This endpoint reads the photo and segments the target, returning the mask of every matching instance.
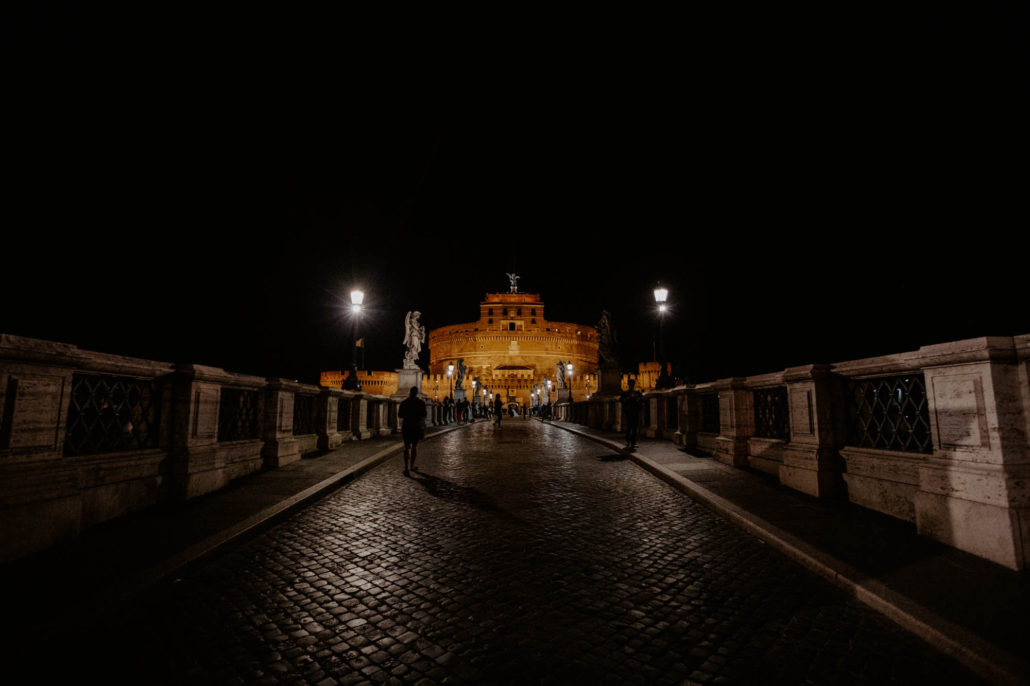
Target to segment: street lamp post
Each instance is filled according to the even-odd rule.
[[[347,386],[349,390],[361,391],[361,384],[358,375],[359,364],[358,363],[358,348],[360,347],[363,354],[364,350],[363,341],[359,338],[361,317],[363,310],[364,291],[358,289],[354,289],[350,291],[351,311],[353,318],[353,337],[351,363],[351,377]],[[364,367],[364,357],[362,354],[362,363],[360,366]]]
[[[550,411],[552,402],[551,397],[552,383],[551,379],[546,379],[547,390],[548,404],[545,410],[545,419],[550,419]]]
[[[668,290],[659,284],[654,290],[654,296],[658,311],[658,342],[656,356],[660,365],[660,372],[655,387],[660,390],[672,387],[672,382],[666,371],[664,347],[663,328],[663,320],[668,308],[667,302],[668,298]]]
[[[448,364],[447,374],[449,382],[449,393],[448,397],[451,402],[448,411],[448,423],[451,419],[451,414],[453,411],[453,379],[452,379],[454,368],[454,364]]]

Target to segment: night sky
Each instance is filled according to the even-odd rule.
[[[670,15],[546,17],[328,16],[255,2],[237,13],[166,3],[122,3],[89,10],[70,3],[11,3],[2,12],[3,203],[1,332],[67,342],[92,350],[317,382],[318,372],[346,366],[352,332],[345,301],[353,284],[365,287],[370,311],[363,323],[371,369],[401,366],[404,314],[418,308],[427,328],[475,320],[484,293],[508,290],[507,271],[521,274],[520,290],[542,294],[549,319],[596,324],[603,309],[611,311],[627,371],[651,357],[657,324],[651,291],[659,280],[672,291],[663,340],[678,375],[694,381],[886,354],[969,337],[1030,333],[1026,283],[1027,175],[1027,9],[1012,3],[862,3],[771,8],[766,4]]]

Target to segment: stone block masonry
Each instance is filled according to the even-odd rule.
[[[648,394],[647,435],[671,439],[690,450],[708,454],[724,464],[770,473],[786,486],[818,498],[840,498],[914,524],[919,533],[1015,570],[1027,568],[1030,558],[1030,335],[1011,337],[987,337],[922,347],[918,351],[827,365],[808,365],[756,376],[730,378]],[[556,415],[602,428],[603,417],[618,416],[616,407],[588,411],[560,408]],[[615,398],[595,398],[585,403],[616,404]]]
[[[74,345],[0,334],[0,564],[47,548],[101,522],[165,502],[182,501],[221,489],[239,477],[299,460],[305,455],[338,447],[342,442],[384,435],[396,430],[396,401],[384,396],[325,388],[289,380],[235,374],[222,369],[192,364],[173,364],[81,350]]]

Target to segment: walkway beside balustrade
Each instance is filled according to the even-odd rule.
[[[1023,661],[1025,650],[1022,627],[1030,613],[1030,580],[1024,572],[1017,572],[917,534],[915,525],[844,501],[814,498],[780,484],[775,477],[756,469],[729,466],[699,452],[689,452],[669,440],[640,437],[638,450],[627,452],[623,435],[562,420],[551,424],[592,439],[628,457],[647,470],[741,526],[938,647],[1000,683],[1017,683],[1030,676],[1030,666]]]
[[[75,624],[96,619],[113,608],[122,605],[224,547],[244,540],[357,478],[371,468],[399,455],[404,447],[398,434],[361,441],[348,441],[327,454],[314,455],[276,469],[248,475],[215,492],[186,501],[157,506],[89,528],[70,541],[0,566],[0,588],[4,588],[5,625],[20,640],[47,641],[53,632],[66,632]],[[453,424],[426,429],[429,439],[464,426]]]

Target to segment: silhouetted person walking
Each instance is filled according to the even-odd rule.
[[[641,409],[645,400],[643,394],[635,388],[635,379],[628,379],[628,389],[619,396],[622,409],[623,421],[625,425],[626,437],[626,447],[631,450],[637,449],[637,434]]]
[[[402,419],[402,434],[405,450],[404,476],[410,476],[410,470],[418,471],[415,463],[418,442],[424,437],[425,419],[427,415],[426,404],[418,395],[418,387],[411,387],[408,398],[401,402],[398,411],[398,417]]]
[[[503,411],[503,404],[501,399],[499,395],[496,395],[494,402],[495,428],[500,428]]]

